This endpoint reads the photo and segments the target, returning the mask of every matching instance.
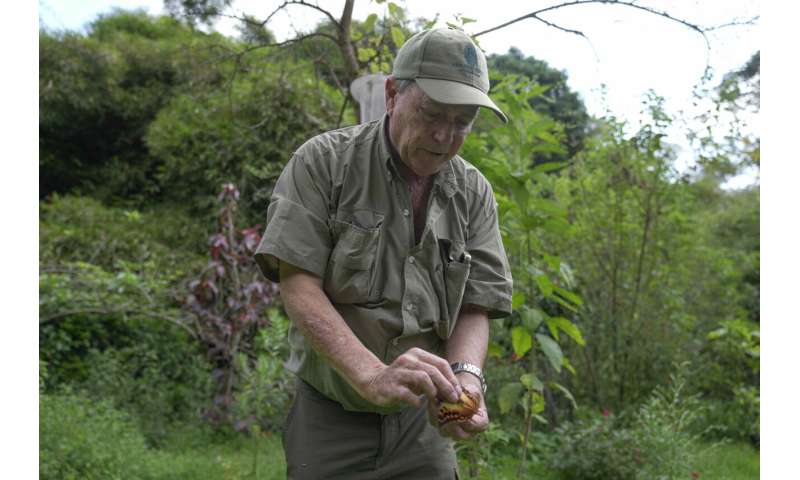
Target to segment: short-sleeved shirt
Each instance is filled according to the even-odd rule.
[[[293,155],[276,183],[267,212],[267,225],[254,258],[267,278],[279,282],[279,260],[321,277],[325,294],[360,341],[387,365],[408,349],[416,346],[442,356],[445,341],[453,331],[462,303],[485,307],[490,318],[500,318],[511,313],[512,277],[498,227],[497,207],[490,184],[476,168],[457,155],[435,175],[427,209],[426,223],[420,239],[416,243],[410,192],[391,155],[385,127],[389,118],[324,133],[306,142]],[[291,353],[286,367],[322,393],[341,404],[346,410],[388,413],[397,409],[379,407],[362,398],[336,371],[319,356],[292,323],[289,334]]]

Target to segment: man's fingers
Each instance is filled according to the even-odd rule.
[[[460,384],[446,360],[422,349],[416,348],[412,348],[407,353],[409,356],[408,361],[415,360],[418,362],[416,368],[423,368],[428,374],[436,386],[439,393],[445,400],[452,402],[457,401],[460,393]]]
[[[405,385],[411,390],[418,395],[424,395],[431,399],[435,399],[437,392],[437,388],[430,376],[428,371],[424,367],[419,369],[411,369],[403,371],[403,377],[401,381]]]
[[[433,400],[444,400],[450,402],[456,402],[458,399],[458,394],[453,387],[453,386],[438,369],[434,366],[424,362],[419,362],[419,368],[424,371],[429,379],[434,390],[429,397]]]

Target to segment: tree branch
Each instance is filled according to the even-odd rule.
[[[287,0],[273,11],[261,24],[262,28],[270,21],[272,17],[280,11],[291,5],[298,5],[308,7],[318,11],[322,13],[329,18],[332,23],[339,29],[341,30],[342,26],[332,14],[328,11],[322,8],[317,5],[314,5],[302,0]]]
[[[707,32],[730,26],[752,24],[759,19],[759,15],[747,21],[735,21],[722,25],[711,27],[702,27],[696,24],[683,19],[670,15],[668,12],[640,5],[633,1],[613,0],[575,0],[543,8],[519,17],[499,25],[477,33],[472,35],[472,37],[477,37],[506,27],[526,19],[534,19],[565,32],[575,34],[587,38],[582,32],[575,30],[565,28],[543,19],[539,15],[546,12],[571,6],[598,3],[602,4],[617,5],[637,9],[647,13],[659,16],[680,24],[700,34],[703,38],[706,44],[707,50],[710,50],[710,43],[706,35]]]

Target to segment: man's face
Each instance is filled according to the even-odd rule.
[[[392,143],[398,152],[403,163],[419,176],[427,176],[435,174],[452,158],[457,154],[467,135],[470,131],[478,110],[478,106],[449,105],[436,102],[431,99],[415,84],[410,86],[401,93],[397,92],[395,78],[389,78],[386,85],[387,111],[390,121],[389,132]]]

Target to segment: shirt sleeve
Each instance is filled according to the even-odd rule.
[[[279,260],[312,273],[323,278],[332,246],[332,240],[328,222],[328,207],[330,195],[330,173],[328,161],[320,155],[311,153],[309,148],[301,148],[292,157],[282,172],[275,186],[268,207],[266,225],[261,241],[253,257],[264,275],[273,282],[279,282]]]
[[[470,271],[466,285],[462,304],[473,304],[487,309],[489,318],[500,318],[510,315],[512,310],[512,301],[513,281],[505,250],[503,245],[498,223],[497,206],[491,187],[486,179],[480,176],[475,200],[470,207],[470,217],[466,247],[472,258]]]

